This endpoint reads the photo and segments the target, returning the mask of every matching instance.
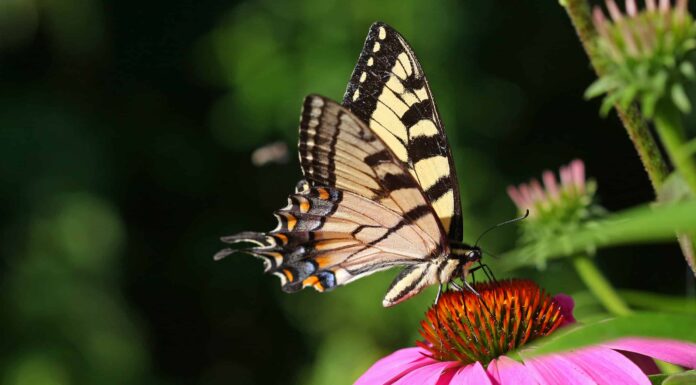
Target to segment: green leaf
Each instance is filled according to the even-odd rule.
[[[621,99],[619,100],[619,104],[622,108],[627,109],[636,97],[639,91],[639,87],[635,85],[627,85],[622,92]]]
[[[641,105],[643,114],[648,118],[652,118],[655,112],[656,106],[658,101],[658,97],[653,93],[644,93],[641,99]]]
[[[618,101],[620,97],[620,93],[613,92],[613,93],[606,94],[608,95],[603,99],[600,109],[600,114],[602,117],[606,117],[611,110]]]
[[[584,95],[585,99],[591,99],[601,95],[607,93],[616,88],[616,82],[612,79],[608,77],[600,77],[594,82],[589,86]]]
[[[641,243],[675,241],[677,232],[688,233],[696,233],[696,201],[691,201],[659,205],[654,207],[648,204],[618,213],[609,215],[601,219],[586,223],[578,228],[573,228],[536,242],[515,249],[504,254],[499,265],[503,269],[508,270],[527,265],[534,265],[535,260],[571,256],[596,248],[614,246],[632,243]]]
[[[658,313],[636,313],[628,315],[600,321],[588,324],[569,327],[560,330],[549,337],[541,339],[529,346],[530,350],[525,350],[520,353],[526,357],[531,357],[580,348],[626,337],[636,337],[659,338],[696,342],[696,328],[692,327],[696,324],[696,316]]]
[[[691,106],[690,102],[682,85],[676,82],[671,88],[671,98],[674,103],[677,107],[682,113],[686,113],[690,112]]]
[[[648,377],[651,382],[651,385],[662,385],[663,381],[670,375],[666,374],[657,374],[655,375],[649,375]]]
[[[693,370],[683,372],[674,374],[660,374],[652,375],[648,376],[648,377],[653,385],[691,385],[696,384],[696,371]]]
[[[680,64],[680,71],[684,77],[688,79],[688,80],[692,80],[696,79],[696,72],[694,69],[693,65],[689,62],[685,61]]]

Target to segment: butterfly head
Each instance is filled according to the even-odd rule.
[[[482,253],[481,249],[477,246],[472,246],[462,243],[454,242],[450,244],[451,249],[450,253],[450,257],[458,260],[465,265],[466,265],[480,261],[482,257]]]

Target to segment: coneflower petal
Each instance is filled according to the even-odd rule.
[[[470,385],[493,385],[493,384],[489,376],[479,362],[474,363],[460,368],[454,375],[451,380],[451,384]]]
[[[457,366],[457,362],[439,362],[419,367],[411,371],[393,383],[393,385],[411,385],[415,384],[430,385],[436,385],[442,378],[448,369]],[[454,373],[454,370],[450,371]]]
[[[606,0],[606,5],[608,10],[611,17],[614,22],[619,22],[623,19],[623,15],[614,1],[615,0]]]
[[[527,209],[530,205],[530,203],[526,201],[522,195],[519,191],[515,186],[509,186],[508,185],[507,190],[508,195],[513,202],[517,206],[519,210]]]
[[[573,182],[575,186],[580,193],[584,193],[585,181],[585,172],[584,163],[578,159],[572,161],[570,165]]]
[[[656,5],[655,0],[646,0],[646,6],[649,11],[653,11],[656,9]]]
[[[429,365],[438,362],[429,357],[429,352],[419,347],[398,350],[390,355],[379,360],[366,372],[356,381],[354,385],[370,385],[391,383],[410,372],[423,366]]]
[[[504,356],[502,356],[490,362],[487,371],[491,378],[500,385],[538,385],[531,372],[526,366],[514,360]]]
[[[543,171],[542,178],[545,187],[548,192],[548,195],[554,200],[558,200],[560,196],[560,193],[556,178],[552,171]]]
[[[525,365],[529,368],[537,382],[541,385],[597,385],[587,372],[563,356],[558,354],[545,356],[545,357],[529,359],[524,361]]]
[[[650,381],[641,370],[638,366],[625,356],[611,349],[599,347],[592,347],[579,350],[568,356],[568,359],[580,367],[591,376],[598,385],[612,385],[616,384],[629,385],[651,385]]]
[[[696,344],[686,342],[662,339],[636,338],[624,338],[618,340],[605,343],[602,345],[614,349],[627,351],[653,357],[680,366],[692,368],[696,367]]]
[[[637,8],[635,0],[626,0],[626,10],[627,14],[631,16],[635,16],[637,13]]]
[[[607,32],[607,22],[604,13],[601,9],[600,7],[596,6],[593,9],[593,20],[595,25],[597,29],[600,34],[605,35]]]
[[[669,11],[671,7],[670,0],[660,0],[660,4],[659,5],[660,11],[665,12]]]

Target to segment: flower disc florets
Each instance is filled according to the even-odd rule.
[[[426,319],[421,322],[421,334],[425,341],[419,342],[420,346],[430,351],[435,359],[442,361],[459,361],[466,364],[478,361],[485,364],[498,357],[516,349],[537,338],[551,333],[565,322],[560,304],[532,281],[526,280],[506,280],[497,282],[481,283],[474,286],[480,297],[468,291],[447,292],[426,312]]]
[[[689,61],[689,57],[696,47],[696,26],[692,16],[687,12],[687,0],[678,0],[676,7],[672,7],[669,0],[661,0],[658,6],[654,0],[646,0],[646,9],[638,10],[635,0],[626,0],[626,14],[623,14],[613,0],[607,0],[606,5],[611,21],[607,19],[601,9],[596,7],[593,13],[594,23],[599,35],[595,49],[599,60],[600,78],[588,88],[586,94],[588,98],[606,94],[601,111],[606,114],[616,103],[627,108],[632,102],[639,102],[645,115],[651,118],[662,103],[673,106],[684,112],[690,111],[690,104],[684,89],[685,83],[696,78],[693,64]]]

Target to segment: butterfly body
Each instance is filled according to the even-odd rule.
[[[304,179],[298,183],[295,193],[289,196],[287,206],[275,212],[279,225],[271,232],[246,232],[222,238],[226,243],[249,242],[253,247],[223,250],[216,255],[217,260],[238,250],[263,258],[266,271],[279,276],[284,291],[293,292],[310,286],[320,291],[326,291],[376,272],[398,266],[404,267],[390,287],[383,301],[383,306],[391,306],[413,296],[430,285],[446,284],[457,278],[465,278],[472,264],[481,260],[481,250],[461,243],[462,227],[459,188],[446,136],[425,77],[414,53],[399,33],[384,23],[374,23],[371,28],[341,105],[320,95],[310,95],[305,100],[301,114],[298,149]]]

